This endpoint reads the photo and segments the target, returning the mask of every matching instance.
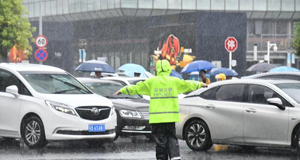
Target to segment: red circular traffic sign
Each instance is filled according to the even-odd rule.
[[[233,37],[228,37],[225,41],[225,47],[228,52],[233,52],[237,49],[238,45],[238,41]]]
[[[47,38],[45,36],[41,35],[40,35],[38,36],[37,36],[35,40],[35,44],[38,48],[42,48],[47,46],[48,42]]]
[[[42,62],[43,62],[47,59],[48,55],[47,51],[44,49],[40,49],[36,50],[36,51],[34,55],[36,60]]]

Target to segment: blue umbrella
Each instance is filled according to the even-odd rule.
[[[268,71],[271,72],[296,72],[300,71],[300,70],[296,69],[296,68],[285,66],[280,66],[282,67],[277,67],[270,70]]]
[[[237,76],[238,74],[235,70],[227,68],[215,68],[210,71],[210,75],[216,75],[222,73],[226,75],[227,76]]]
[[[199,61],[195,61],[188,64],[182,69],[181,73],[189,73],[194,71],[198,71],[198,72],[202,70],[208,70],[216,67],[211,63],[207,61],[201,60],[197,60]]]
[[[100,71],[106,73],[115,73],[115,71],[111,66],[104,62],[95,60],[89,60],[91,61],[87,61],[78,66],[75,70],[78,71],[87,72],[91,72]]]
[[[124,75],[125,74],[128,76],[134,77],[134,73],[140,73],[140,77],[148,77],[144,74],[146,71],[146,70],[143,66],[136,64],[130,63],[126,63],[128,64],[125,64],[118,68],[119,70],[124,71]]]
[[[180,79],[183,79],[183,77],[177,72],[173,70],[172,71],[170,74],[170,76],[176,77]]]

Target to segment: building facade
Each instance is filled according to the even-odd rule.
[[[213,61],[220,61],[222,67],[228,67],[228,54],[224,47],[224,41],[229,36],[235,36],[239,42],[238,50],[233,53],[233,59],[238,60],[235,68],[242,76],[247,68],[246,61],[250,63],[255,60],[253,49],[257,45],[257,61],[264,60],[267,53],[267,41],[277,44],[278,51],[270,50],[271,63],[287,65],[287,55],[294,52],[292,47],[293,31],[293,23],[300,19],[300,0],[42,0],[43,34],[48,37],[49,43],[47,49],[49,53],[49,61],[44,63],[64,68],[72,73],[76,66],[80,64],[79,60],[79,49],[85,49],[88,59],[94,59],[98,57],[108,57],[108,63],[116,69],[121,65],[127,63],[138,63],[147,68],[152,65],[151,60],[154,56],[154,50],[161,49],[168,35],[172,34],[178,38],[181,47],[192,49],[192,58]],[[24,0],[24,5],[29,12],[28,17],[33,26],[38,27],[39,5],[39,0]],[[292,66],[300,68],[297,56],[295,62]],[[178,55],[178,62],[183,59]],[[33,56],[30,61],[34,62]],[[34,36],[38,35],[37,31]],[[61,62],[57,64],[53,62]]]

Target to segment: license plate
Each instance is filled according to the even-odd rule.
[[[105,132],[105,125],[89,125],[88,127],[88,131],[91,132]]]

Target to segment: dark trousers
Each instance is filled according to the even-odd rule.
[[[157,160],[168,160],[168,156],[171,160],[172,158],[179,159],[180,159],[180,154],[178,140],[176,136],[176,134],[175,123],[158,123],[156,124],[151,124],[152,128],[152,133],[154,138],[156,142],[156,156]]]

